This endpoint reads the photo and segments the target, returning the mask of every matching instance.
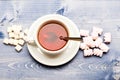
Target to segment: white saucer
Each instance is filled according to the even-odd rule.
[[[35,45],[33,45],[27,44],[28,48],[29,51],[32,57],[39,62],[45,65],[52,66],[58,66],[64,64],[68,62],[72,59],[74,58],[77,53],[79,49],[80,42],[78,41],[73,41],[71,40],[66,50],[61,53],[57,55],[48,55],[44,53]],[[51,14],[53,19],[55,18],[58,19],[58,18],[62,20],[68,25],[69,25],[70,33],[70,35],[68,36],[73,37],[80,37],[79,31],[76,25],[69,19],[63,16],[55,14]],[[35,29],[34,23],[37,21],[35,21],[32,26],[31,26],[29,30],[28,39],[32,37],[34,37],[34,33]]]

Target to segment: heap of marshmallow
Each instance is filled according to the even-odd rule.
[[[18,52],[22,50],[22,45],[23,47],[27,39],[28,29],[25,29],[23,32],[22,27],[21,25],[12,25],[12,26],[7,28],[8,36],[8,38],[4,38],[3,43],[7,45],[11,45],[16,47],[15,48]]]
[[[87,30],[82,30],[81,28],[80,33],[81,38],[82,36],[83,41],[80,45],[80,49],[83,50],[84,54],[84,56],[90,56],[94,55],[97,56],[102,57],[103,53],[105,53],[109,51],[109,47],[106,45],[109,44],[111,41],[111,33],[107,32],[109,33],[104,33],[103,36],[103,40],[100,36],[102,35],[103,31],[103,29],[98,27],[93,27],[92,33],[89,35],[89,31]]]

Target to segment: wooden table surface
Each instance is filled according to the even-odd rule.
[[[0,80],[116,80],[114,79],[119,80],[120,78],[120,2],[119,0],[113,1],[108,1],[104,0],[100,1],[95,0],[91,1],[75,0],[15,0],[1,0],[0,3],[0,55]],[[44,15],[50,14],[54,14],[55,13],[60,14],[65,16],[71,19],[78,27],[78,29],[86,29],[91,30],[93,26],[97,26],[103,28],[105,33],[106,32],[111,32],[112,36],[112,41],[110,45],[109,44],[110,50],[108,53],[104,54],[102,58],[96,57],[95,56],[89,57],[83,57],[83,53],[80,49],[74,59],[68,63],[64,65],[56,67],[53,67],[45,66],[39,63],[33,59],[30,55],[26,45],[24,46],[22,51],[18,53],[15,50],[13,46],[7,46],[3,44],[3,39],[8,36],[6,30],[9,25],[14,24],[19,24],[23,26],[23,28],[29,28],[32,23],[38,18]]]

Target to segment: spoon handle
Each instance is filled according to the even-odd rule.
[[[67,41],[70,40],[81,41],[83,40],[79,37],[66,37],[60,36],[60,39],[63,40]]]

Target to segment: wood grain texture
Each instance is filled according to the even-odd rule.
[[[84,1],[78,0],[74,1],[70,0],[65,0],[61,1],[55,0],[48,1],[50,0],[29,0],[31,1],[23,0],[18,1],[12,0],[8,0],[6,1],[0,1],[0,33],[2,33],[2,37],[0,37],[0,80],[112,80],[116,79],[116,80],[120,78],[120,5],[120,1]],[[9,25],[14,24],[20,24],[25,28],[29,28],[33,21],[42,16],[46,14],[51,14],[53,13],[57,13],[66,16],[72,20],[76,23],[79,29],[87,29],[92,30],[92,26],[97,26],[103,28],[105,33],[106,32],[111,32],[112,36],[112,42],[109,46],[111,50],[107,53],[101,58],[93,56],[94,57],[83,57],[83,52],[79,49],[78,53],[74,59],[68,63],[64,65],[56,67],[53,67],[45,66],[39,63],[33,59],[30,55],[26,45],[24,46],[22,51],[19,53],[16,52],[13,46],[7,46],[3,44],[3,38],[8,36],[6,30]]]

